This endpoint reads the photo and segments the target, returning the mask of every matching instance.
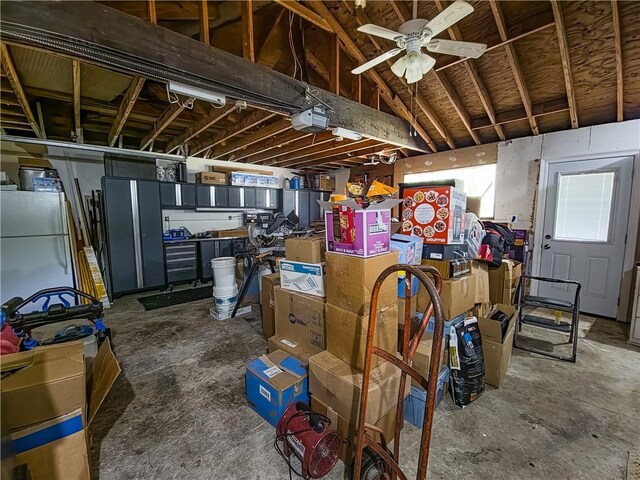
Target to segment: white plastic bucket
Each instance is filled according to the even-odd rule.
[[[233,257],[219,257],[211,260],[211,264],[214,276],[214,285],[217,287],[232,287],[236,285],[235,271],[236,263],[236,259]]]
[[[213,287],[213,293],[215,309],[222,316],[224,316],[231,313],[237,301],[238,293],[238,287],[234,282],[234,285],[230,287],[219,287],[217,286]]]

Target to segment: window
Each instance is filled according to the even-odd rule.
[[[455,179],[461,181],[463,191],[470,197],[481,197],[480,212],[480,218],[494,218],[496,164],[490,164],[477,166],[452,169],[433,172],[428,172],[412,174],[406,174],[404,177],[404,183],[416,183]]]
[[[595,242],[607,242],[609,239],[610,223],[613,199],[615,172],[601,172],[603,173],[569,174],[559,174],[557,192],[556,210],[554,220],[554,240],[561,240]]]

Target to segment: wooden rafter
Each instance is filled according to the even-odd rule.
[[[276,36],[281,21],[286,10],[280,10],[277,16],[258,53],[255,61],[273,70],[280,56],[269,55],[271,52],[271,44]],[[268,61],[264,60],[268,58]]]
[[[329,70],[311,50],[307,49],[305,53],[305,58],[309,66],[321,77],[331,85],[331,74]],[[345,87],[340,84],[340,95],[347,97],[349,92]]]
[[[190,98],[183,103],[182,101],[170,104],[160,117],[154,124],[150,131],[142,138],[140,145],[140,150],[144,150],[148,146],[179,116],[189,103],[193,102],[196,99]]]
[[[209,17],[208,0],[198,0],[198,6],[199,28],[199,37],[200,41],[206,44],[210,44]]]
[[[337,35],[331,35],[330,48],[330,59],[329,82],[329,91],[330,91],[336,94],[340,94],[340,42]]]
[[[219,147],[214,150],[213,154],[214,158],[221,158],[229,156],[229,160],[235,160],[234,152],[236,152],[245,148],[256,144],[273,136],[286,132],[291,129],[291,124],[289,118],[283,118],[263,127],[258,130],[235,141]]]
[[[240,121],[235,124],[223,129],[215,134],[202,139],[190,148],[190,154],[197,155],[230,139],[237,135],[254,128],[276,116],[276,114],[257,110],[244,116]]]
[[[417,133],[429,146],[435,153],[438,149],[437,146],[423,128],[416,120],[413,114],[402,101],[390,88],[378,73],[373,68],[364,73],[380,90],[380,95],[389,106],[398,116],[411,124]],[[331,28],[338,37],[344,46],[347,53],[354,59],[360,63],[364,63],[368,60],[349,35],[342,27],[338,21],[321,1],[315,1],[310,4],[313,9],[323,18],[328,22]]]
[[[521,68],[520,68],[516,52],[513,43],[505,43],[505,50],[524,108],[526,112],[531,129],[534,135],[538,135],[540,132],[535,118],[532,114],[532,105],[528,90]],[[508,32],[506,23],[500,6],[498,0],[489,0],[495,21],[501,38],[504,43],[507,39]]]
[[[350,153],[357,152],[366,148],[373,147],[377,147],[386,144],[377,140],[363,139],[356,141],[352,141],[348,143],[340,142],[336,142],[335,146],[331,148],[325,148],[324,150],[314,154],[306,156],[300,159],[288,160],[274,163],[275,165],[286,168],[290,166],[300,166],[316,162],[320,163],[319,161],[323,159],[334,157],[337,155],[341,155],[345,156]]]
[[[79,60],[72,60],[72,81],[73,103],[75,138],[78,143],[83,143],[83,134],[81,126],[81,68]]]
[[[356,76],[353,76],[352,80],[352,84],[351,97],[355,102],[362,103],[362,78],[361,74]]]
[[[532,105],[532,116],[537,117],[568,111],[569,108],[567,99],[563,97],[538,104]],[[529,119],[526,112],[523,107],[522,108],[496,113],[496,124],[501,125],[509,123],[516,122]],[[471,127],[475,130],[493,127],[492,123],[487,117],[471,118]]]
[[[243,57],[251,62],[255,62],[255,53],[254,30],[253,7],[253,0],[242,0],[241,5],[242,17],[241,15],[242,33]]]
[[[295,160],[304,158],[308,158],[308,156],[333,148],[338,148],[335,146],[340,146],[335,137],[329,132],[314,135],[310,142],[306,141],[304,147],[298,149],[293,153],[288,153],[285,155],[280,154],[262,163],[268,165],[274,165],[289,160]]]
[[[482,143],[478,135],[471,127],[470,117],[466,109],[459,98],[457,93],[446,77],[444,73],[439,73],[432,71],[433,76],[435,76],[440,85],[443,89],[448,99],[475,143],[479,145]]]
[[[285,147],[295,142],[312,136],[314,134],[295,131],[291,130],[283,134],[275,135],[263,141],[254,144],[236,152],[234,156],[234,161],[244,160],[263,153],[273,151],[271,150]]]
[[[294,0],[274,0],[280,5],[313,24],[328,32],[333,32],[332,28],[324,18],[313,11]]]
[[[153,24],[157,24],[157,19],[156,0],[147,0],[146,4],[147,6],[147,18],[149,22]]]
[[[349,155],[353,155],[353,158],[379,153],[388,146],[384,142],[366,141],[361,140],[328,153],[314,159],[304,159],[295,164],[293,168],[300,168],[309,165],[315,167],[329,163],[334,163],[338,161],[344,160],[349,158]]]
[[[555,26],[551,12],[546,11],[541,14],[528,18],[518,25],[512,25],[509,30],[515,32],[519,32],[493,45],[488,46],[485,53],[502,48],[509,44]],[[454,56],[449,56],[449,60],[439,65],[434,69],[438,72],[445,70],[451,67],[468,61],[469,57],[463,57],[457,58]]]
[[[416,91],[414,99],[418,107],[427,118],[442,137],[451,149],[455,149],[456,145],[453,139],[438,116],[435,112],[418,92]],[[404,5],[396,1],[390,1],[391,4],[400,22],[403,23],[410,18],[408,11]],[[363,9],[355,9],[355,17],[358,24],[361,25],[372,23],[366,14]],[[384,52],[385,50],[377,38],[371,35],[367,35],[370,41],[379,52]],[[397,78],[403,86],[409,90],[409,86],[403,77]],[[394,63],[390,60],[386,62],[389,67]]]
[[[145,82],[145,78],[138,76],[132,78],[131,82],[125,93],[112,126],[108,135],[108,144],[111,148],[115,143],[134,105]]]
[[[38,138],[42,138],[42,133],[29,104],[24,91],[12,58],[5,43],[0,44],[1,62],[3,70],[9,81],[12,89],[20,105],[31,128]]]
[[[322,144],[335,141],[335,138],[330,131],[317,134],[313,134],[310,139],[307,137],[296,140],[283,147],[275,147],[270,150],[254,156],[249,159],[249,163],[254,163],[267,162],[276,158],[286,155],[290,158],[299,158],[298,156],[294,156],[294,154],[300,155],[303,151],[307,153],[309,149]]]
[[[235,109],[235,105],[231,104],[221,108],[212,107],[208,115],[187,128],[183,133],[168,144],[166,148],[166,153],[170,153],[197,136],[224,118]]]
[[[611,0],[613,29],[614,34],[616,65],[616,96],[617,110],[616,117],[619,122],[624,120],[624,86],[622,48],[622,38],[620,20],[620,16],[618,6],[618,0]]]
[[[475,61],[471,58],[464,63],[466,70],[470,77],[473,85],[487,115],[491,121],[499,138],[504,141],[506,138],[504,130],[501,126],[496,124],[496,119],[495,110],[488,92],[477,68]],[[447,30],[452,40],[459,41],[463,41],[463,36],[457,24],[455,24]],[[435,2],[438,9],[441,13],[447,6],[442,0],[436,0]]]
[[[576,100],[570,61],[569,50],[564,25],[564,21],[561,6],[556,0],[551,0],[551,4],[555,21],[557,36],[560,50],[564,80],[569,104],[569,108],[572,128],[578,128],[579,124],[578,120]]]

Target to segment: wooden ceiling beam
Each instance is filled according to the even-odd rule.
[[[330,59],[329,82],[329,91],[339,95],[340,93],[340,42],[337,35],[335,34],[331,36],[330,45]]]
[[[236,105],[231,104],[221,108],[212,107],[208,115],[187,128],[183,133],[167,145],[166,149],[166,153],[171,153],[175,150],[203,132],[224,118],[234,110]]]
[[[531,129],[534,135],[540,134],[536,119],[532,116],[531,101],[524,77],[518,61],[517,55],[513,43],[506,43],[505,50],[524,108],[527,113],[528,118]],[[489,0],[493,15],[501,38],[504,43],[508,37],[508,29],[500,6],[498,0]]]
[[[257,163],[266,162],[287,154],[290,159],[292,155],[311,148],[315,145],[320,145],[329,142],[335,141],[335,138],[330,131],[316,134],[312,134],[311,138],[305,137],[290,143],[285,147],[281,147],[275,146],[269,151],[256,155],[249,159],[249,163]]]
[[[576,100],[570,61],[569,49],[567,41],[561,5],[557,0],[551,0],[551,4],[553,12],[556,27],[556,31],[560,50],[564,79],[569,105],[570,116],[572,128],[578,128],[579,124],[578,120]]]
[[[199,28],[199,37],[200,41],[208,45],[210,44],[209,14],[208,4],[208,0],[198,0],[198,6]]]
[[[2,43],[0,46],[1,60],[0,60],[4,73],[6,74],[12,89],[23,111],[32,130],[38,138],[42,138],[42,133],[29,104],[24,91],[12,58],[6,44]]]
[[[470,117],[466,109],[459,98],[457,93],[446,77],[444,73],[438,73],[432,70],[432,75],[435,76],[457,114],[474,142],[478,145],[482,143],[478,135],[471,127]]]
[[[434,152],[438,150],[437,146],[423,128],[417,121],[411,112],[398,96],[394,93],[383,79],[373,68],[365,72],[365,75],[376,85],[380,88],[380,93],[382,97],[396,115],[401,118],[410,123],[419,136],[425,141]],[[310,3],[312,9],[328,22],[331,28],[338,37],[344,46],[346,51],[352,58],[360,63],[364,63],[368,60],[349,35],[327,8],[322,1],[315,1]]]
[[[196,155],[204,151],[228,140],[239,134],[256,127],[262,123],[276,116],[277,114],[256,110],[241,118],[239,122],[221,130],[221,131],[200,140],[189,148],[190,154]]]
[[[84,143],[83,134],[81,124],[81,68],[79,60],[72,60],[72,81],[73,103],[74,120],[75,138],[77,143]]]
[[[180,102],[170,104],[155,123],[151,129],[142,139],[140,143],[140,150],[144,150],[148,146],[176,119],[189,104],[196,100],[193,98],[189,98],[184,102],[180,101]]]
[[[456,148],[455,142],[437,115],[429,105],[417,91],[414,99],[418,107],[427,118],[452,150]],[[405,6],[395,0],[390,2],[400,21],[402,23],[411,18]],[[356,22],[361,26],[366,24],[373,23],[363,9],[354,7],[354,10],[350,10],[355,16]],[[375,36],[367,35],[371,43],[382,53],[386,51],[381,43]],[[411,90],[403,77],[398,77],[401,84],[409,91]],[[390,68],[394,62],[389,59],[386,63]],[[345,3],[348,9],[351,5]]]
[[[291,129],[291,123],[289,118],[282,118],[270,124],[262,127],[258,130],[235,141],[220,147],[214,149],[213,154],[213,158],[222,158],[228,156],[227,160],[236,160],[234,153],[245,148],[256,144],[276,135],[287,132]]]
[[[329,70],[311,50],[307,49],[305,53],[305,58],[309,66],[329,84],[331,83],[331,74]],[[339,90],[340,95],[347,97],[350,95],[348,91],[341,83]]]
[[[283,112],[292,113],[308,106],[305,86],[302,82],[267,68],[246,61],[232,54],[101,4],[93,2],[28,3],[20,2],[4,2],[0,22],[3,39],[18,41],[21,29],[38,29],[38,38],[20,39],[21,44],[32,46],[58,38],[51,50],[59,54],[72,48],[80,61],[91,60],[97,49],[108,49],[111,55],[111,65],[114,69],[134,75],[144,75],[143,71],[162,71],[169,79],[181,75],[189,85],[197,86],[196,78],[205,79],[209,88],[217,89],[230,97],[271,106]],[[422,137],[411,135],[407,119],[378,111],[318,88],[316,96],[330,107],[329,118],[331,127],[341,127],[356,131],[370,138],[374,138],[396,145],[426,152],[430,148]],[[135,69],[130,61],[132,57],[144,59]],[[78,43],[85,46],[81,49],[77,48]],[[197,2],[192,6],[197,9]]]
[[[500,140],[506,140],[504,129],[499,125],[496,124],[496,119],[495,110],[488,92],[480,75],[474,60],[470,58],[464,64],[467,71],[471,79],[473,85],[487,115],[491,121]],[[463,41],[463,36],[457,24],[455,24],[447,30],[452,40],[459,41]],[[443,0],[434,0],[439,11],[442,12],[447,6]]]
[[[157,19],[156,0],[147,0],[146,4],[147,6],[147,18],[149,22],[153,24],[157,24]]]
[[[569,107],[567,99],[563,97],[564,98],[556,99],[538,104],[532,105],[532,113],[534,117],[538,117],[546,115],[568,111]],[[520,108],[496,113],[496,124],[501,125],[529,119],[524,108]],[[493,127],[492,123],[487,116],[471,118],[472,129],[476,130]]]
[[[280,57],[280,55],[269,55],[271,45],[275,38],[286,10],[280,10],[280,11],[268,33],[256,57],[256,62],[268,68],[273,69]]]
[[[136,101],[145,82],[145,78],[138,76],[132,78],[130,84],[125,93],[108,136],[108,144],[111,148],[115,143]]]
[[[242,150],[235,152],[234,161],[244,160],[257,155],[268,152],[275,148],[280,148],[285,147],[295,142],[312,136],[313,134],[292,130],[282,134],[274,135],[264,141],[259,142]]]
[[[386,149],[387,144],[378,142],[379,143],[368,143],[355,146],[355,145],[349,150],[345,152],[334,152],[334,154],[330,156],[324,156],[323,158],[314,160],[305,160],[296,164],[294,168],[305,168],[309,163],[312,168],[323,166],[330,163],[337,163],[335,162],[350,160],[354,158],[359,158],[359,160],[355,163],[360,164],[366,161],[359,157],[363,155],[366,159],[366,155],[371,155],[380,153]],[[355,157],[348,157],[349,154],[353,154]]]
[[[275,2],[297,15],[324,30],[333,33],[332,27],[329,24],[322,16],[313,11],[294,0],[275,0]]]
[[[624,121],[624,84],[623,69],[622,46],[622,37],[619,11],[618,6],[618,0],[611,0],[612,14],[615,47],[616,69],[616,118],[618,122]]]
[[[242,13],[241,18],[242,34],[243,54],[243,58],[252,62],[255,62],[255,51],[254,30],[253,7],[253,0],[241,0],[241,11]]]
[[[335,157],[339,155],[346,156],[347,154],[357,152],[372,147],[379,147],[387,144],[376,140],[362,139],[363,140],[349,142],[348,144],[325,150],[316,154],[304,157],[304,158],[293,160],[289,160],[276,164],[277,166],[285,168],[295,168],[309,164],[319,165],[323,163],[322,160],[328,158],[335,159]]]
[[[507,32],[507,38],[495,44],[487,47],[485,53],[493,50],[502,48],[509,44],[555,26],[555,22],[551,13],[545,10],[543,13],[529,17],[519,24],[510,26]],[[456,65],[467,62],[470,58],[466,57],[461,57],[457,59],[452,55],[448,61],[436,66],[435,70],[439,72]]]

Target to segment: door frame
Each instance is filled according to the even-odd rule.
[[[539,275],[541,260],[540,249],[543,244],[544,217],[546,208],[547,187],[549,176],[549,169],[551,164],[610,158],[632,157],[633,169],[633,175],[630,199],[630,206],[640,205],[640,151],[635,150],[582,154],[576,155],[559,156],[550,158],[540,158],[540,171],[536,195],[534,227],[533,260],[531,267],[531,274],[535,276]],[[630,209],[627,224],[626,240],[623,262],[623,269],[616,320],[620,322],[628,322],[628,310],[631,293],[631,283],[635,262],[635,253],[640,219],[640,215],[632,215],[632,209]],[[532,292],[537,294],[537,286],[534,282],[532,286]]]

